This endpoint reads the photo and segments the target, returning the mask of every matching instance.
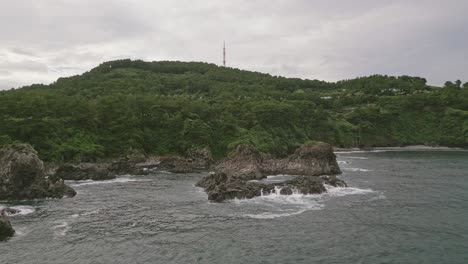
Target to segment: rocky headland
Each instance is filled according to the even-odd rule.
[[[228,157],[217,164],[214,168],[214,172],[200,180],[196,185],[205,189],[208,195],[208,199],[217,202],[221,202],[228,199],[236,199],[252,198],[279,189],[281,194],[288,195],[296,191],[305,194],[317,194],[326,192],[325,184],[343,187],[347,186],[343,181],[336,178],[336,174],[341,174],[332,146],[328,144],[319,142],[321,143],[306,144],[298,148],[293,154],[283,158],[276,158],[269,155],[262,154],[253,147],[249,145],[239,145]],[[294,179],[278,183],[267,183],[260,181],[270,175],[282,175],[298,175]]]
[[[49,198],[61,198],[65,196],[73,196],[76,194],[74,190],[65,184],[63,180],[47,175],[43,163],[39,158],[33,147],[27,144],[10,145],[0,149],[0,200],[27,200]]]

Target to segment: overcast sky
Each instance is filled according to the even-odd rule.
[[[228,66],[286,76],[334,81],[372,74],[413,75],[424,77],[432,84],[439,85],[446,81],[460,79],[468,82],[468,0],[352,0],[140,0],[0,0],[0,90],[35,83],[50,83],[60,77],[83,73],[105,61],[123,58],[150,60],[169,60],[200,61],[222,64],[222,40],[227,42]]]

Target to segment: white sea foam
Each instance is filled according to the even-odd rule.
[[[351,156],[342,156],[341,158],[355,159],[366,160],[369,158],[365,157]]]
[[[100,212],[101,210],[102,209],[98,209],[90,211],[80,214],[81,215],[85,216],[95,214]]]
[[[98,213],[102,210],[100,209],[95,209],[97,210],[88,211],[82,212],[84,213],[79,213],[71,215],[70,218],[71,218],[75,219],[80,217],[82,216],[86,216]]]
[[[15,227],[15,237],[20,237],[25,236],[28,232],[29,234],[29,230],[25,227],[21,227],[19,228]]]
[[[283,174],[279,174],[277,175],[271,175],[267,176],[267,179],[282,177],[286,177],[295,176],[293,175]]]
[[[379,194],[378,196],[370,198],[368,201],[373,201],[386,199],[386,196],[382,194]]]
[[[13,209],[19,210],[19,213],[10,216],[27,215],[33,213],[35,210],[35,208],[31,206],[14,206],[8,207],[9,206],[0,205],[0,209],[6,208],[6,207]]]
[[[56,237],[60,237],[65,236],[69,229],[70,229],[69,224],[65,221],[60,221],[62,222],[57,222],[57,224],[53,227],[54,231],[54,236]]]
[[[110,180],[98,181],[89,180],[79,181],[72,181],[70,185],[73,186],[77,186],[96,185],[106,184],[123,183],[131,182],[144,181],[148,181],[150,180],[138,179],[131,178],[125,177],[121,177],[123,178],[118,178]]]
[[[262,209],[266,209],[270,211],[253,214],[251,213],[244,214],[241,216],[258,219],[271,219],[298,215],[311,210],[320,210],[324,206],[317,201],[321,195],[305,195],[300,193],[296,190],[290,195],[280,195],[281,188],[277,187],[270,193],[264,193],[260,196],[252,199],[243,199],[241,200],[235,199],[234,203],[238,205],[250,205],[258,207],[259,204]]]
[[[362,195],[375,193],[375,191],[368,189],[363,189],[352,187],[335,187],[326,185],[327,193],[304,195],[295,190],[292,195],[280,195],[281,188],[277,187],[272,192],[267,194],[265,193],[258,197],[250,199],[233,200],[233,203],[244,206],[252,206],[257,212],[260,205],[260,212],[256,213],[248,213],[242,214],[242,216],[251,218],[262,219],[271,219],[292,216],[301,214],[307,211],[316,210],[320,210],[325,206],[324,201],[337,197],[341,197],[349,195]]]
[[[338,164],[349,164],[352,162],[346,161],[338,161]]]
[[[342,169],[344,170],[356,172],[370,172],[374,170],[365,169],[361,168],[349,168],[343,167]]]
[[[358,150],[342,151],[336,151],[333,153],[338,154],[343,154],[360,153],[372,153],[387,152],[391,150],[383,149],[375,149],[373,150]]]
[[[251,218],[260,219],[273,219],[277,218],[290,216],[302,214],[304,212],[308,210],[303,209],[305,210],[300,210],[295,212],[287,213],[269,213],[251,214],[244,214],[243,216]]]
[[[271,175],[266,177],[266,179],[263,179],[259,181],[261,182],[282,182],[293,179],[298,176],[294,175],[281,174],[279,175]]]
[[[340,197],[348,195],[358,195],[375,193],[375,191],[371,189],[363,189],[352,187],[335,187],[327,185],[325,185],[325,186],[327,190],[326,196],[327,195],[330,197]]]

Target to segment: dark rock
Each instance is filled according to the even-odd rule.
[[[288,181],[280,183],[273,183],[267,184],[256,181],[246,181],[242,179],[234,178],[229,178],[226,174],[220,173],[215,173],[205,177],[197,183],[197,186],[204,188],[208,195],[208,199],[215,202],[220,202],[231,199],[248,199],[271,193],[277,189],[281,195],[290,195],[296,192],[304,194],[320,194],[326,192],[326,189],[324,185],[325,181],[319,177],[300,176]]]
[[[186,153],[185,157],[175,156],[160,157],[160,162],[158,165],[158,169],[162,170],[166,170],[170,172],[177,173],[188,173],[197,172],[201,171],[206,170],[213,164],[213,159],[210,150],[207,148],[197,148],[190,150]]]
[[[324,175],[319,178],[322,178],[326,184],[336,187],[347,187],[347,185],[344,181],[337,178],[336,175]]]
[[[112,174],[109,168],[109,165],[105,164],[87,163],[81,163],[79,164],[65,164],[59,167],[56,172],[54,177],[59,178],[65,180],[107,180],[115,178],[115,174]]]
[[[189,173],[194,171],[194,169],[190,162],[186,159],[178,156],[168,156],[166,157],[161,157],[157,168],[161,170],[166,170],[170,172],[177,173]]]
[[[281,187],[285,187],[291,190],[291,194],[293,190],[297,190],[299,193],[304,194],[320,194],[326,192],[326,189],[324,185],[324,181],[319,177],[300,176],[293,179],[280,184],[275,184],[281,188]]]
[[[127,174],[138,175],[145,174],[144,170],[140,167],[137,167],[137,164],[145,162],[147,160],[145,156],[141,155],[131,155],[124,157],[117,160],[111,163],[109,170],[112,174],[121,175]]]
[[[112,173],[118,175],[126,174],[137,175],[146,175],[153,171],[167,171],[175,173],[187,173],[203,171],[208,169],[213,163],[213,159],[210,150],[207,148],[196,148],[187,152],[185,156],[151,156],[147,157],[143,156],[135,156],[137,155],[122,158],[111,163],[109,170]]]
[[[219,173],[225,174],[229,179],[234,178],[245,180],[251,180],[260,179],[264,177],[262,166],[264,161],[263,162],[263,157],[253,146],[247,145],[239,145],[236,149],[229,154],[227,158],[223,160],[215,166],[214,170]]]
[[[58,179],[46,177],[43,163],[39,158],[36,151],[30,145],[24,144],[10,145],[0,149],[0,200],[21,200],[49,198],[61,198],[65,195],[72,195],[71,188],[65,185],[63,181]]]
[[[341,171],[336,160],[336,156],[331,145],[324,143],[317,143],[315,144],[306,144],[297,149],[293,154],[284,159],[276,159],[272,158],[265,160],[263,167],[263,174],[273,175],[277,174],[300,175],[308,176],[331,175],[341,174]]]
[[[208,175],[196,184],[199,187],[203,187],[208,195],[208,199],[217,202],[221,202],[225,200],[238,198],[236,199],[252,198],[261,195],[263,190],[269,192],[273,187],[267,185],[262,183],[254,182],[249,182],[242,179],[229,177],[229,176],[223,173],[216,173]]]
[[[190,163],[191,167],[197,170],[205,170],[209,168],[214,162],[211,151],[207,148],[206,147],[204,148],[196,148],[189,150],[186,156],[187,161]]]
[[[7,216],[3,214],[0,214],[0,241],[3,241],[13,236],[15,232]]]
[[[280,159],[269,156],[263,155],[250,145],[240,145],[225,159],[218,163],[215,167],[215,173],[209,175],[200,180],[196,185],[205,189],[208,195],[208,199],[218,203],[228,199],[239,198],[237,199],[251,198],[274,191],[278,191],[282,195],[290,195],[296,192],[304,194],[318,194],[326,192],[325,184],[342,187],[347,185],[341,180],[337,179],[335,175],[341,173],[336,161],[336,157],[331,146],[325,143],[316,143],[302,146],[291,155],[286,158]],[[276,174],[299,175],[295,178],[288,181],[277,183],[265,183],[257,181],[269,175],[278,175]]]

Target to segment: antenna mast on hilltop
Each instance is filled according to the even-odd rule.
[[[223,44],[223,66],[226,67],[226,46],[224,41]]]

